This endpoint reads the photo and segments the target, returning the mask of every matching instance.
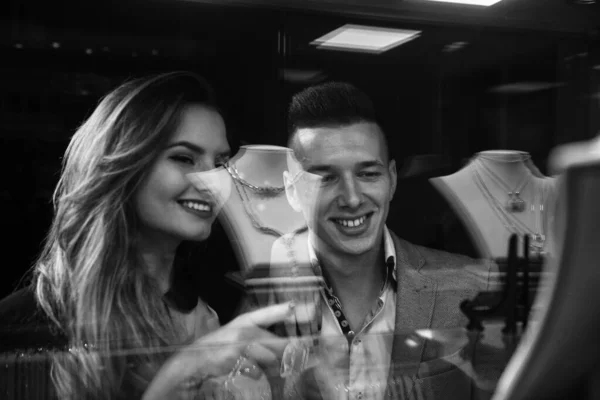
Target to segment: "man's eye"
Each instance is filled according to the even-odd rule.
[[[333,175],[322,175],[321,178],[321,182],[324,183],[329,183],[334,181],[335,180],[335,176]]]
[[[360,172],[359,175],[360,177],[369,178],[376,178],[382,175],[381,172],[377,171],[362,171],[364,172]]]
[[[183,163],[192,165],[194,164],[194,160],[192,157],[185,155],[175,155],[170,158],[179,163]]]

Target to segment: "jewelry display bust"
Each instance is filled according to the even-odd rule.
[[[462,169],[451,175],[433,178],[429,180],[450,203],[469,230],[478,247],[482,257],[489,258],[497,258],[506,257],[508,252],[508,238],[515,232],[522,238],[525,234],[530,236],[530,250],[532,255],[539,255],[553,252],[546,240],[548,225],[553,217],[550,212],[556,189],[555,179],[543,176],[532,162],[529,154],[521,151],[507,150],[490,150],[477,153]]]
[[[288,203],[284,188],[283,173],[287,168],[288,148],[268,145],[247,145],[241,147],[239,152],[228,162],[227,169],[232,178],[233,186],[229,200],[222,209],[219,218],[231,242],[243,272],[247,271],[257,265],[269,263],[272,244],[280,236],[301,228],[306,224],[301,213],[295,211]]]

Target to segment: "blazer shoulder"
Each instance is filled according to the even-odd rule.
[[[462,268],[471,265],[478,265],[482,266],[491,263],[487,260],[474,258],[466,255],[448,252],[443,250],[429,248],[422,246],[415,245],[417,249],[423,256],[427,265],[432,266],[433,265],[446,268]]]
[[[498,267],[496,263],[491,260],[473,258],[468,256],[430,248],[410,243],[393,236],[396,243],[396,251],[402,251],[406,253],[403,257],[409,260],[409,264],[415,268],[421,273],[430,277],[436,278],[437,281],[447,283],[448,285],[465,286],[476,288],[480,290],[496,290],[500,282],[497,282],[498,274]],[[398,255],[400,259],[403,256]]]
[[[399,260],[404,261],[412,267],[416,269],[427,268],[454,268],[469,264],[479,263],[480,261],[464,255],[452,253],[446,251],[430,248],[412,243],[399,237],[394,233],[390,231],[391,236],[395,247],[396,256]]]

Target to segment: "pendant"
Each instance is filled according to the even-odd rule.
[[[524,200],[520,198],[520,196],[519,192],[509,192],[509,197],[510,197],[505,208],[508,212],[515,213],[523,212],[525,210],[526,204]]]
[[[530,245],[529,245],[531,252],[532,252],[537,255],[541,255],[544,253],[543,251],[545,243],[545,235],[539,233],[530,235]]]

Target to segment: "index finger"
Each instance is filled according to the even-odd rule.
[[[276,323],[284,321],[292,312],[294,308],[294,302],[286,302],[288,303],[277,304],[269,306],[243,314],[239,317],[239,321],[246,325],[251,325],[266,328]]]

